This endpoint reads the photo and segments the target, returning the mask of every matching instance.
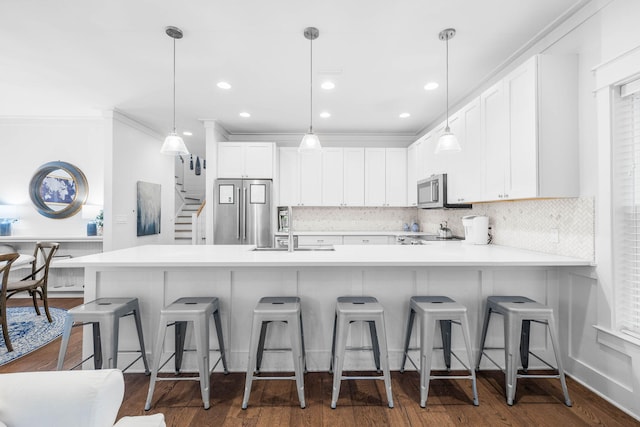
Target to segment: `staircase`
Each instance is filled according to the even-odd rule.
[[[201,204],[200,199],[185,197],[185,203],[176,216],[175,223],[175,232],[174,236],[175,244],[192,244],[192,232],[193,228],[192,219],[192,214],[197,212]]]
[[[197,223],[195,227],[192,223],[192,217],[198,210],[203,203],[205,191],[206,169],[203,167],[201,175],[195,175],[195,171],[190,168],[190,163],[188,157],[176,156],[175,167],[175,207],[176,213],[174,227],[174,244],[192,244],[193,240],[192,237],[195,229],[197,233]],[[201,214],[201,223],[205,217]]]

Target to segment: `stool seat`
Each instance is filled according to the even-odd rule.
[[[121,298],[100,298],[80,305],[69,310],[66,315],[59,354],[57,369],[62,369],[72,327],[87,324],[92,324],[93,330],[93,343],[94,351],[93,355],[77,364],[73,369],[79,366],[93,356],[95,369],[101,369],[104,361],[109,369],[117,368],[119,323],[120,318],[133,315],[136,326],[141,355],[122,370],[124,371],[141,358],[144,364],[146,374],[149,374],[138,302],[137,298]]]
[[[477,406],[478,402],[476,378],[473,366],[473,358],[466,307],[450,298],[445,296],[412,296],[410,300],[410,309],[401,368],[403,373],[407,358],[420,374],[420,406],[425,408],[427,400],[430,380],[435,379],[468,379],[472,381],[473,404]],[[463,376],[443,375],[437,376],[431,375],[432,353],[434,349],[436,323],[440,324],[441,333],[443,345],[442,349],[446,368],[450,371],[452,355],[469,371],[469,375]],[[453,322],[461,326],[468,359],[468,366],[451,351],[451,326]],[[414,320],[417,314],[421,326],[420,345],[420,367],[416,365],[409,355],[409,350],[418,350],[409,348]]]
[[[343,380],[356,379],[384,380],[385,388],[389,407],[394,408],[391,386],[391,381],[388,358],[388,353],[384,319],[384,308],[375,297],[367,296],[342,296],[337,299],[333,333],[332,352],[330,364],[330,372],[333,372],[333,383],[331,408],[336,409],[342,379]],[[342,376],[346,350],[360,350],[364,348],[347,348],[348,329],[352,322],[365,322],[369,324],[369,328],[375,365],[378,372],[382,369],[383,376]]]
[[[487,297],[480,349],[475,369],[479,369],[482,356],[485,355],[490,361],[501,369],[503,369],[484,352],[490,347],[485,347],[486,336],[491,314],[496,313],[504,317],[505,382],[507,403],[512,406],[515,398],[517,378],[556,378],[560,380],[565,400],[566,406],[572,406],[567,387],[559,350],[553,309],[524,296],[490,296]],[[557,375],[533,374],[527,373],[530,354],[553,369],[551,365],[529,350],[530,326],[532,321],[545,325],[550,335],[557,366]],[[518,374],[517,353],[519,353],[520,359],[525,375]]]
[[[249,401],[253,380],[295,380],[301,409],[306,407],[304,392],[304,374],[306,370],[306,360],[300,298],[288,296],[277,296],[275,297],[264,297],[260,299],[254,309],[244,393],[242,405],[242,409],[246,409]],[[261,368],[264,352],[272,350],[277,351],[286,350],[292,352],[294,376],[257,376]],[[273,322],[282,322],[287,324],[292,348],[275,350],[265,348],[266,335],[268,325]]]
[[[210,375],[220,361],[222,361],[224,373],[228,373],[222,330],[219,308],[219,300],[215,297],[184,297],[178,299],[162,309],[160,313],[159,327],[153,355],[154,357],[147,399],[145,405],[145,410],[150,410],[156,381],[196,380],[200,382],[201,394],[205,410],[210,408]],[[158,372],[171,358],[167,359],[161,366],[162,351],[166,334],[166,328],[173,325],[175,329],[175,338],[174,351],[172,355],[175,359],[175,371],[176,375],[180,373],[182,365],[184,351],[194,351],[185,349],[186,331],[189,324],[193,325],[195,343],[198,360],[199,377],[162,378],[158,377]],[[220,359],[210,369],[209,326],[209,320],[213,316],[219,345],[219,349],[215,350],[220,352]]]

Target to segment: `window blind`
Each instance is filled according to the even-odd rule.
[[[617,87],[613,121],[615,128],[613,158],[613,176],[614,246],[614,271],[616,295],[615,312],[616,322],[620,331],[640,339],[640,79]]]

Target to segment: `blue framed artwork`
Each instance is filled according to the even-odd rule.
[[[88,196],[88,184],[85,176],[80,169],[70,163],[59,161],[53,161],[40,166],[36,171],[29,184],[29,195],[37,211],[43,216],[54,219],[61,219],[71,217],[80,211]]]
[[[137,236],[160,234],[161,228],[161,185],[147,182],[137,181]]]
[[[76,184],[72,177],[68,176],[60,176],[48,175],[43,179],[39,190],[41,199],[46,203],[69,204],[75,200],[76,194]]]

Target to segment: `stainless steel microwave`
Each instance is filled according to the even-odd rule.
[[[424,209],[463,208],[471,208],[472,204],[456,204],[448,203],[447,198],[447,174],[440,174],[436,175],[432,175],[428,178],[418,181],[417,186],[417,206]]]

